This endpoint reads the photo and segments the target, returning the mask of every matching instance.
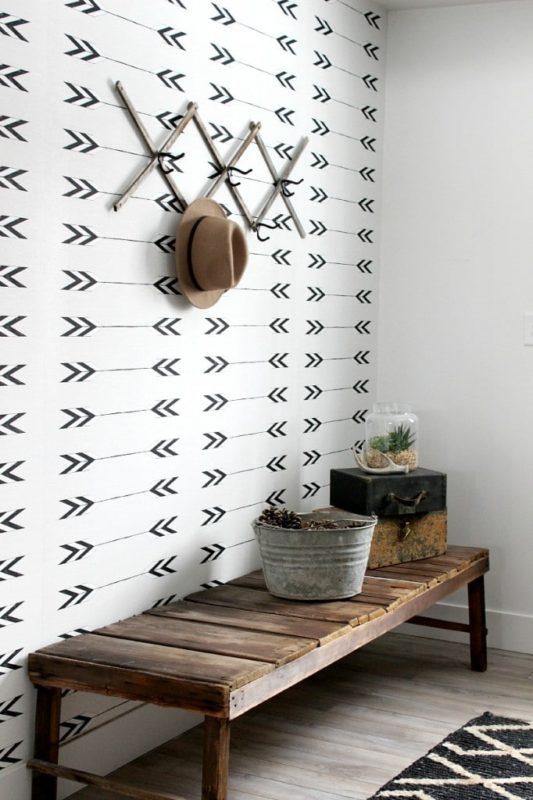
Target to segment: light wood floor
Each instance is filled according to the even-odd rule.
[[[469,719],[486,711],[533,721],[533,657],[493,650],[489,654],[489,670],[483,674],[470,672],[468,646],[391,633],[237,720],[232,727],[229,800],[340,800],[364,800],[388,780]],[[197,727],[115,772],[116,777],[199,800],[200,790],[202,729]],[[118,795],[87,788],[75,796],[77,800],[120,800]]]

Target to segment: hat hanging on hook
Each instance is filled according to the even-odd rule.
[[[214,305],[228,289],[234,288],[242,278],[248,258],[248,249],[244,233],[238,224],[227,218],[222,207],[214,201],[206,198],[201,198],[190,204],[183,214],[178,228],[176,240],[176,252],[177,272],[182,293],[195,307],[208,308]]]

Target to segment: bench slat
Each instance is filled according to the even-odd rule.
[[[259,631],[239,630],[219,624],[200,623],[174,618],[163,618],[143,614],[96,630],[96,634],[138,641],[149,642],[165,646],[176,647],[246,659],[272,662],[278,667],[308,652],[317,646],[317,641],[304,638],[296,638]]]
[[[264,590],[254,589],[227,584],[190,595],[186,598],[191,601],[236,608],[302,618],[348,623],[352,626],[357,625],[378,617],[386,613],[386,609],[378,605],[354,602],[350,600],[343,600],[324,602],[289,601],[274,597]]]
[[[355,602],[375,604],[388,608],[399,598],[403,600],[408,599],[423,590],[426,584],[424,582],[417,584],[409,581],[379,580],[371,577],[365,576],[361,593],[349,600]],[[259,570],[231,581],[225,585],[238,586],[253,589],[267,589],[263,571]]]
[[[38,653],[91,663],[102,664],[119,667],[139,673],[143,672],[226,685],[234,689],[260,677],[273,670],[274,666],[270,663],[189,650],[91,634],[87,634],[48,646]]]
[[[350,630],[350,626],[336,622],[321,620],[297,618],[278,614],[264,613],[228,607],[210,605],[197,602],[180,601],[166,606],[145,611],[145,615],[154,615],[164,617],[174,617],[202,623],[217,623],[242,630],[263,631],[280,634],[284,634],[294,637],[302,637],[316,640],[321,645],[341,636]]]
[[[66,688],[94,692],[105,695],[191,710],[216,716],[224,716],[228,713],[230,690],[228,684],[219,684],[188,680],[180,676],[164,676],[69,658],[65,658],[40,652],[30,653],[28,663],[30,681],[39,686]]]

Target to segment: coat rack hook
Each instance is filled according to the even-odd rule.
[[[173,154],[167,151],[160,151],[158,154],[158,161],[160,169],[167,175],[174,170],[182,172],[176,162],[184,157],[186,153]]]
[[[254,228],[258,241],[264,242],[270,239],[270,236],[261,237],[259,230],[261,227],[273,230],[277,229],[279,227],[277,223],[275,223],[272,225],[263,222],[259,222],[255,224]]]
[[[244,170],[234,165],[227,168],[227,179],[231,186],[236,187],[240,185],[240,181],[233,181],[233,172],[237,172],[243,175],[247,175],[252,172],[252,168]]]
[[[289,184],[300,185],[303,181],[303,177],[298,181],[286,178],[281,178],[279,183],[281,190],[281,194],[286,198],[292,197],[295,193],[293,191],[289,191],[287,187]]]

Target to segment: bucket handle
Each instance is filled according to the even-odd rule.
[[[421,502],[428,494],[427,490],[423,490],[415,496],[411,498],[404,498],[397,495],[392,492],[388,494],[387,500],[391,501],[396,501],[398,504],[409,507],[416,508]]]

